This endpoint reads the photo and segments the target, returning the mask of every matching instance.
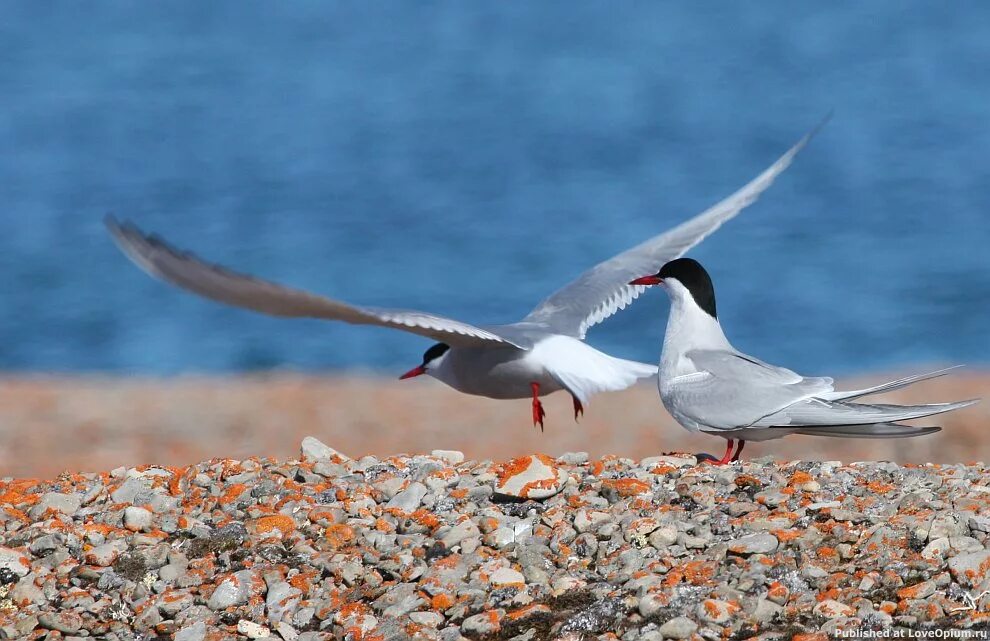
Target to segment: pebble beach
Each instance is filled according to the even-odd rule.
[[[468,461],[460,451],[437,451],[424,455],[352,458],[308,436],[294,459],[216,459],[182,467],[123,467],[99,473],[67,473],[47,481],[6,478],[0,481],[0,637],[14,639],[173,639],[180,641],[245,638],[384,640],[539,639],[824,639],[843,634],[941,634],[955,629],[990,635],[990,476],[986,465],[811,462],[757,458],[722,467],[700,464],[693,455],[673,453],[636,460],[579,453],[523,456],[503,461]]]

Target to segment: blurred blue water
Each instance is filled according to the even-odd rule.
[[[737,347],[808,373],[846,373],[932,361],[990,364],[990,6],[833,2],[810,10],[782,2],[731,5],[564,3],[105,3],[90,5],[4,3],[0,41],[0,370],[224,371],[273,367],[403,369],[417,362],[428,341],[393,331],[319,322],[275,320],[206,302],[155,282],[129,264],[108,241],[100,220],[106,212],[129,218],[214,261],[355,302],[420,308],[478,322],[510,321],[585,268],[696,213],[751,179],[831,108],[834,120],[763,199],[692,253],[714,273],[722,322]],[[616,355],[655,361],[668,306],[659,290],[590,333],[590,342]]]

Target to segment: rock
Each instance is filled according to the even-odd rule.
[[[577,511],[574,517],[574,528],[578,533],[595,532],[603,525],[612,521],[611,515],[607,512],[581,509]]]
[[[539,500],[553,496],[562,490],[568,475],[559,468],[553,459],[545,455],[538,454],[516,458],[497,467],[495,472],[496,478],[495,491],[497,495],[516,498]]]
[[[937,587],[934,581],[930,580],[926,580],[913,585],[902,588],[897,591],[897,594],[900,599],[924,599],[935,593]]]
[[[921,556],[926,559],[932,559],[945,558],[951,549],[950,540],[946,537],[942,537],[930,541],[921,552]]]
[[[114,503],[121,504],[127,503],[141,505],[150,503],[156,494],[151,487],[151,482],[147,479],[139,477],[134,477],[126,480],[115,490],[110,495],[111,499]]]
[[[32,574],[27,574],[18,581],[16,585],[9,590],[8,597],[13,605],[20,607],[28,606],[32,604],[39,605],[44,605],[48,600],[43,591],[36,584],[36,575]]]
[[[775,551],[779,544],[778,539],[770,533],[755,533],[740,537],[729,542],[729,550],[734,553],[742,555],[757,554],[769,554]]]
[[[279,581],[272,584],[268,589],[266,597],[266,604],[268,619],[271,624],[276,624],[291,617],[293,613],[297,610],[302,598],[302,591],[283,581]]]
[[[752,615],[757,622],[764,623],[771,623],[783,610],[782,606],[767,599],[760,598]]]
[[[649,544],[655,548],[662,550],[672,545],[677,541],[678,535],[678,530],[673,526],[665,525],[659,527],[650,534],[648,538]]]
[[[68,611],[62,612],[44,612],[38,615],[38,621],[40,626],[51,630],[56,630],[68,634],[74,634],[80,630],[83,623],[82,618],[78,613]]]
[[[431,452],[432,457],[440,458],[454,465],[464,462],[465,457],[462,451],[436,449]]]
[[[384,506],[387,508],[394,508],[406,513],[410,513],[416,510],[427,493],[427,489],[425,485],[419,482],[413,482],[404,490],[394,495],[392,499]]]
[[[461,629],[466,634],[479,637],[483,637],[497,633],[501,627],[501,621],[504,616],[504,610],[491,610],[466,618],[461,625]]]
[[[836,600],[828,599],[818,603],[813,609],[813,613],[819,616],[829,619],[833,619],[841,617],[852,617],[855,613],[855,609]]]
[[[703,621],[716,624],[724,624],[731,620],[732,616],[740,610],[739,606],[725,601],[711,599],[707,599],[700,604],[697,609],[697,616]]]
[[[660,626],[659,631],[664,639],[675,639],[677,640],[690,638],[698,628],[697,624],[692,620],[684,616],[680,616],[672,619]]]
[[[948,565],[952,577],[962,586],[970,588],[980,585],[990,574],[990,550],[985,550],[981,552],[975,552],[959,555],[949,560]]]
[[[64,545],[56,535],[45,535],[34,540],[29,547],[30,552],[35,556],[39,557],[44,556],[60,548]]]
[[[174,641],[205,641],[207,630],[205,622],[201,621],[179,629],[174,636]]]
[[[437,628],[442,624],[444,619],[441,614],[434,612],[422,612],[418,611],[409,613],[410,620],[415,624],[429,628]]]
[[[465,520],[454,526],[443,535],[440,541],[448,550],[466,539],[476,537],[480,537],[480,531],[475,523],[469,519]]]
[[[120,555],[127,549],[127,545],[125,541],[119,539],[97,546],[85,553],[85,558],[86,562],[94,565],[106,567],[113,565]]]
[[[243,619],[238,621],[237,628],[237,632],[251,639],[258,639],[268,637],[270,636],[270,630],[264,626],[249,620]]]
[[[0,569],[6,570],[12,573],[18,577],[22,577],[30,572],[31,566],[29,558],[17,550],[5,547],[0,547]]]
[[[283,621],[276,624],[275,629],[284,641],[297,641],[300,635],[291,625]]]
[[[968,525],[971,531],[976,532],[990,533],[990,518],[974,516],[969,518]]]
[[[350,461],[350,458],[311,436],[306,436],[301,443],[301,460],[309,462],[315,462],[323,460],[328,460],[332,462]]]
[[[522,573],[510,568],[499,568],[492,573],[489,578],[489,582],[494,586],[499,587],[515,585],[520,586],[525,585],[525,578]]]
[[[143,507],[128,506],[124,511],[124,524],[125,528],[131,531],[137,532],[150,530],[152,527],[153,514]]]
[[[638,610],[640,614],[644,619],[648,619],[652,617],[660,611],[668,606],[668,599],[664,598],[660,595],[653,593],[647,593],[638,600]]]
[[[83,496],[78,494],[68,494],[53,492],[49,492],[43,495],[36,506],[38,510],[39,515],[44,513],[49,509],[71,516],[75,514],[81,507]]]
[[[936,516],[929,530],[928,537],[930,541],[939,538],[946,538],[960,536],[964,536],[968,534],[968,524],[960,519],[954,514],[949,513]]]
[[[241,570],[229,576],[220,583],[209,598],[207,602],[208,607],[213,610],[222,610],[229,607],[246,603],[253,591],[260,589],[257,585],[261,580],[253,570]]]
[[[643,468],[649,469],[668,466],[676,468],[692,467],[698,464],[697,457],[690,455],[662,455],[642,459],[641,464]]]
[[[385,594],[372,603],[372,607],[377,611],[381,612],[385,617],[396,618],[402,617],[427,604],[417,591],[416,583],[400,583],[388,589]]]
[[[959,537],[949,537],[949,547],[958,554],[963,553],[983,551],[984,547],[983,544],[978,540],[974,538],[966,536]]]

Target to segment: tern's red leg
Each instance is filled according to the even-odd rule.
[[[720,460],[709,460],[708,462],[714,465],[724,465],[730,462],[733,450],[734,440],[732,439],[727,439],[727,447],[725,452],[723,456]]]
[[[739,440],[737,449],[732,459],[731,458],[732,462],[739,461],[742,452],[746,441]]]
[[[531,387],[533,395],[532,403],[532,407],[534,427],[539,426],[542,432],[544,428],[543,420],[545,416],[545,411],[539,399],[539,393],[540,387],[539,383],[532,382]]]
[[[578,421],[579,415],[583,416],[584,410],[583,406],[581,402],[577,397],[572,395],[573,404],[574,410],[574,417],[576,422]]]

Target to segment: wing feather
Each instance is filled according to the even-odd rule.
[[[583,339],[588,329],[628,306],[645,291],[646,287],[629,285],[630,280],[656,270],[665,263],[681,256],[755,201],[792,162],[794,158],[827,121],[830,115],[803,137],[773,164],[758,176],[733,194],[702,213],[672,229],[593,267],[540,303],[524,320],[530,322],[543,324],[555,332]]]
[[[776,367],[740,353],[721,350],[689,350],[684,356],[694,364],[697,373],[706,373],[710,375],[687,380],[683,377],[678,378],[676,391],[678,411],[712,430],[733,430],[747,427],[800,401],[832,390],[832,379],[827,377],[805,377],[785,368]]]
[[[457,346],[509,345],[520,346],[494,332],[455,320],[419,311],[357,306],[232,271],[222,266],[205,262],[188,252],[178,250],[155,236],[145,234],[132,224],[120,224],[110,216],[105,222],[116,243],[133,262],[150,274],[162,280],[212,300],[274,316],[315,318],[395,328]]]

